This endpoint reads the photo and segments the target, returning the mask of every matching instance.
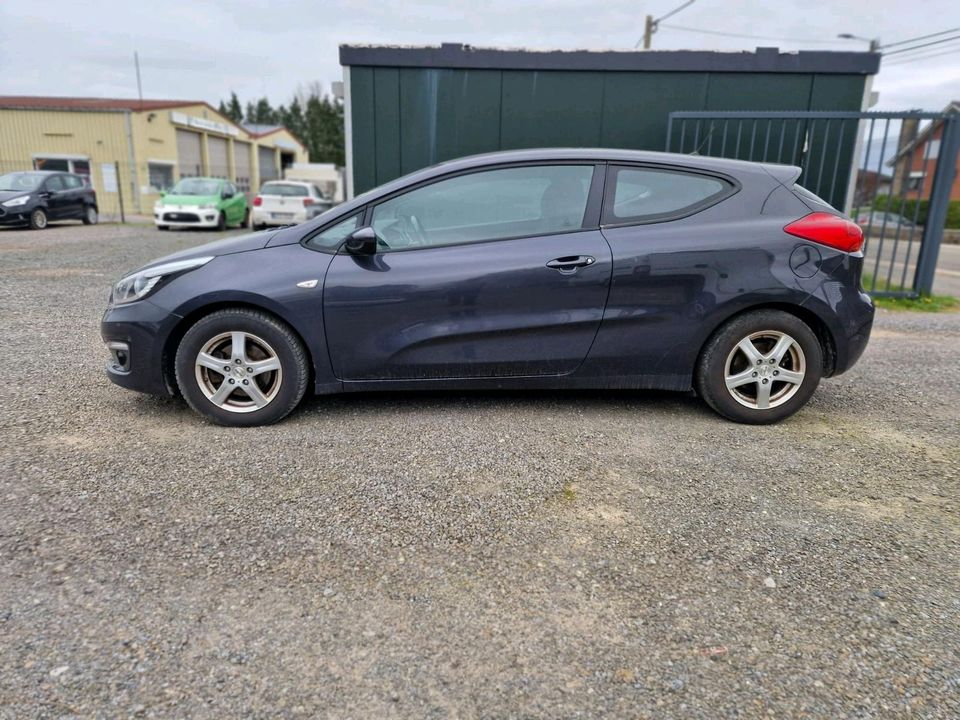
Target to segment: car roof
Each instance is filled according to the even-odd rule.
[[[314,183],[308,181],[296,180],[274,179],[276,180],[268,180],[263,183],[264,186],[272,184],[287,184],[308,186],[312,186]]]

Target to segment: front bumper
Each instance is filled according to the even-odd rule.
[[[181,318],[145,300],[128,304],[108,307],[101,321],[101,336],[110,354],[110,358],[106,364],[106,374],[111,381],[124,388],[154,395],[170,395],[176,393],[164,374],[164,367],[167,359],[163,356],[166,341]]]
[[[33,209],[31,206],[30,210],[24,211],[22,206],[13,209],[0,207],[0,225],[22,225],[28,223],[30,214]]]
[[[198,206],[167,206],[154,210],[154,222],[156,226],[194,227],[213,228],[218,225],[220,211],[215,208],[211,209],[207,208],[202,209]]]

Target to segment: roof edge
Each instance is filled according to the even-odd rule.
[[[459,69],[503,69],[526,70],[697,72],[802,73],[873,75],[879,71],[880,53],[839,51],[814,51],[782,52],[777,48],[758,47],[755,51],[740,51],[734,52],[690,50],[668,51],[570,50],[547,50],[482,48],[456,43],[444,43],[439,46],[404,46],[340,45],[339,57],[341,66],[380,66]]]

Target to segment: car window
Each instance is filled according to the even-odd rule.
[[[78,189],[83,187],[83,183],[81,179],[74,175],[65,175],[61,177],[64,186],[68,189]]]
[[[304,197],[308,195],[308,190],[306,186],[280,183],[265,183],[261,189],[260,194],[265,195],[291,197]]]
[[[330,251],[334,250],[358,227],[362,213],[358,213],[313,236],[307,240],[306,245],[311,248]]]
[[[47,179],[45,186],[45,190],[51,192],[56,192],[60,191],[64,189],[62,178],[58,175],[54,175]]]
[[[668,219],[706,206],[729,192],[733,187],[723,179],[689,172],[649,168],[621,167],[611,167],[612,176],[608,181],[605,193],[603,220],[604,224],[635,222],[649,222]]]
[[[372,225],[385,249],[406,249],[567,232],[581,229],[594,168],[590,165],[551,165],[497,169],[462,175],[421,187],[377,205],[373,210]]]

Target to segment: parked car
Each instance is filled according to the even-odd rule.
[[[868,210],[855,213],[856,223],[863,228],[869,228],[873,231],[880,232],[884,227],[889,230],[893,230],[899,228],[911,229],[915,227],[914,223],[909,219],[899,214],[890,212],[878,211],[870,211]]]
[[[254,425],[279,421],[295,407],[308,389],[318,393],[410,389],[518,388],[653,388],[697,392],[715,411],[737,422],[771,423],[791,415],[808,401],[822,377],[843,373],[858,360],[868,341],[875,308],[860,286],[863,235],[857,225],[795,184],[800,168],[695,156],[616,150],[525,150],[474,156],[419,171],[359,196],[303,225],[226,240],[167,256],[125,276],[115,285],[100,331],[111,353],[106,372],[117,385],[150,393],[180,393],[200,414],[225,425]]]
[[[270,181],[263,184],[259,193],[253,200],[253,229],[257,230],[270,226],[280,226],[307,222],[331,207],[332,203],[311,183],[299,181]]]
[[[48,171],[25,171],[10,173],[0,176],[0,225],[25,225],[33,229],[43,229],[52,221],[75,219],[87,224],[96,224],[98,220],[98,205],[95,191],[85,183],[82,177],[72,173]]]
[[[212,228],[222,231],[231,225],[245,227],[249,225],[249,207],[245,196],[231,182],[218,178],[192,177],[180,179],[169,192],[163,194],[154,206],[154,221],[157,228],[164,231],[172,227],[189,227]]]

